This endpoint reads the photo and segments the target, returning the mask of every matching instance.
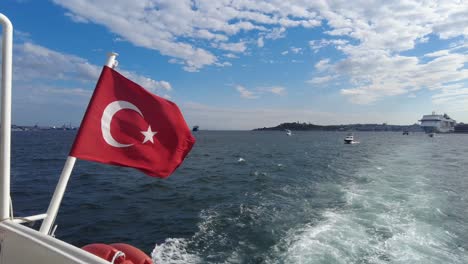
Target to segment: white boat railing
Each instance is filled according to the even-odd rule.
[[[0,22],[3,28],[2,41],[2,64],[1,97],[1,127],[0,150],[0,168],[1,172],[0,179],[0,221],[11,217],[10,212],[10,160],[11,138],[11,97],[12,75],[12,57],[13,35],[13,25],[7,17],[0,13]]]
[[[0,222],[4,220],[11,220],[16,223],[23,223],[40,220],[44,220],[39,231],[44,234],[50,235],[60,205],[75,162],[77,158],[72,157],[68,157],[50,203],[47,213],[13,219],[13,212],[11,212],[10,181],[11,138],[11,104],[12,82],[12,57],[13,35],[13,27],[11,21],[4,15],[0,13],[0,22],[3,28],[2,41],[2,69],[1,92],[1,122],[0,155]],[[109,53],[106,65],[112,68],[117,65],[116,57],[118,53]]]
[[[3,28],[2,41],[2,66],[1,89],[1,104],[0,169],[0,264],[21,263],[37,263],[60,264],[66,263],[75,264],[109,264],[109,262],[100,257],[53,237],[49,230],[53,223],[64,192],[69,175],[65,175],[65,178],[60,180],[55,192],[50,206],[55,208],[52,213],[46,214],[41,214],[24,217],[13,217],[10,193],[11,126],[11,101],[12,79],[12,64],[13,26],[9,19],[4,15],[0,13],[0,22]],[[32,222],[43,219],[50,220],[44,225],[43,232],[39,232],[32,228],[20,224]],[[63,171],[70,171],[68,168],[67,162]],[[114,66],[115,55],[111,60]]]
[[[0,13],[0,22],[2,25],[2,64],[1,95],[1,126],[0,149],[0,217],[0,222],[9,219],[16,223],[22,223],[46,219],[46,214],[41,214],[13,219],[13,216],[10,193],[11,150],[11,125],[12,71],[12,58],[13,36],[13,27],[11,21],[4,15]]]

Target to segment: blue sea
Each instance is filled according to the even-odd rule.
[[[468,263],[468,134],[444,134],[431,138],[421,132],[407,136],[394,132],[358,132],[354,135],[361,144],[343,145],[344,132],[293,132],[293,137],[277,131],[200,131],[195,133],[197,143],[181,167],[168,179],[151,178],[134,169],[111,166],[78,160],[58,215],[56,237],[80,247],[90,243],[110,243],[121,242],[131,244],[150,254],[156,263],[385,263]],[[74,137],[75,131],[12,132],[12,197],[16,217],[45,213]]]

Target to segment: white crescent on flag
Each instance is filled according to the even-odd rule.
[[[125,101],[114,101],[106,106],[103,112],[101,120],[101,129],[103,137],[106,143],[114,147],[120,147],[118,148],[129,147],[134,144],[124,144],[120,143],[114,139],[112,135],[110,130],[110,126],[113,116],[119,111],[124,109],[128,109],[132,110],[136,112],[143,117],[144,117],[140,110],[133,104],[129,102]]]

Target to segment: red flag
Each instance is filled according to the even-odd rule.
[[[168,177],[182,162],[192,147],[195,141],[179,109],[174,103],[150,93],[140,86],[128,79],[109,67],[105,66],[101,74],[70,153],[71,156],[81,159],[116,165],[136,168],[149,175],[164,178]]]

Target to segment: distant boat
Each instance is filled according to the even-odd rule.
[[[200,126],[197,125],[193,126],[192,131],[197,132],[195,131],[199,131],[199,127]]]
[[[401,134],[405,135],[409,135],[409,131],[405,131],[407,130],[403,131],[403,133]]]
[[[428,134],[430,138],[431,137],[435,137],[435,133],[433,132]]]
[[[440,133],[447,133],[454,132],[456,123],[456,121],[449,117],[447,114],[439,115],[434,112],[433,111],[431,115],[424,115],[421,120],[419,120],[421,123],[421,128],[427,133],[431,133],[435,132]]]
[[[354,138],[355,137],[351,134],[349,134],[345,137],[344,142],[346,144],[354,144],[359,143],[359,141],[355,141]]]
[[[285,129],[287,135],[289,136],[293,135],[292,134],[291,130],[287,129]]]

